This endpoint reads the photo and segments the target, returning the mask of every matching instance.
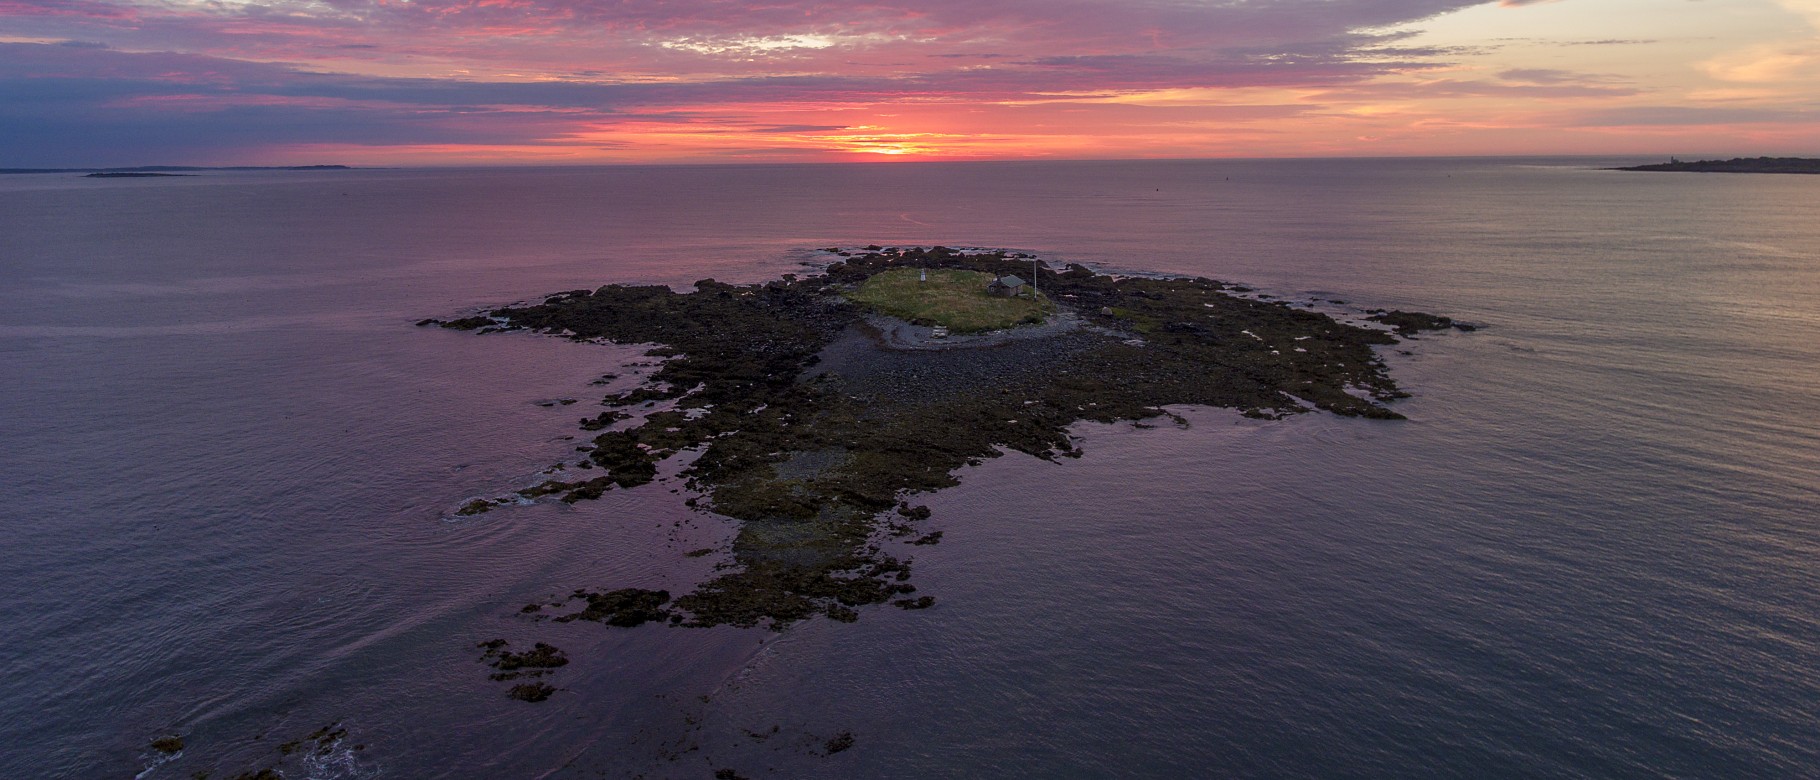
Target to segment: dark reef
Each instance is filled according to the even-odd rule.
[[[650,621],[696,626],[781,626],[820,614],[844,622],[858,618],[857,607],[888,602],[912,611],[935,605],[933,596],[911,597],[910,564],[882,550],[882,536],[909,537],[930,512],[900,499],[956,485],[955,470],[1011,450],[1046,459],[1081,456],[1067,432],[1074,422],[1139,421],[1164,415],[1163,405],[1182,404],[1233,408],[1269,419],[1316,409],[1347,416],[1401,420],[1384,402],[1404,396],[1373,348],[1397,343],[1391,332],[1344,323],[1282,302],[1236,298],[1233,287],[1210,279],[1115,277],[1077,265],[1038,274],[1039,289],[1078,319],[1078,328],[969,348],[899,349],[886,347],[863,309],[842,296],[874,273],[906,266],[1030,274],[1028,256],[869,247],[815,275],[746,286],[701,280],[686,294],[660,286],[612,286],[554,294],[539,304],[510,307],[463,319],[419,323],[482,332],[523,329],[586,340],[658,344],[649,355],[667,359],[643,387],[603,400],[609,410],[579,423],[596,434],[582,464],[603,474],[581,482],[550,481],[505,498],[475,500],[460,510],[469,515],[526,498],[553,496],[572,503],[653,481],[659,462],[687,449],[701,454],[682,474],[702,497],[689,504],[741,522],[723,573],[685,594],[629,589],[573,593],[586,606],[558,618],[632,627]],[[1443,317],[1395,311],[1378,317],[1400,333],[1461,326]],[[922,534],[911,544],[935,544],[938,532]],[[523,609],[541,619],[544,604]]]
[[[824,754],[830,755],[850,749],[855,743],[855,738],[852,733],[843,731],[824,742]]]
[[[338,743],[347,736],[347,730],[338,723],[331,723],[301,738],[281,744],[278,749],[282,755],[289,755],[303,751],[313,751],[318,754],[325,755]]]
[[[568,664],[569,660],[563,650],[542,642],[536,642],[531,650],[520,652],[506,650],[510,643],[502,638],[477,643],[476,647],[483,650],[481,661],[496,670],[488,678],[495,681],[515,681],[525,677],[531,681],[516,684],[506,693],[509,698],[530,702],[544,701],[558,689],[537,680]]]
[[[514,685],[508,693],[508,697],[517,700],[533,703],[547,700],[557,689],[544,683],[537,682]]]
[[[1367,318],[1390,326],[1400,335],[1408,336],[1423,330],[1445,330],[1450,328],[1465,331],[1475,331],[1477,326],[1455,321],[1448,317],[1416,312],[1405,312],[1397,309],[1387,312],[1377,312]]]
[[[368,749],[364,743],[345,747],[350,731],[338,721],[323,726],[306,735],[278,744],[275,748],[277,756],[267,758],[265,767],[240,771],[232,775],[232,780],[283,780],[286,776],[308,776],[309,762],[321,761],[345,749],[349,758]],[[183,737],[169,736],[153,740],[151,747],[168,756],[184,750],[186,746]],[[213,769],[198,769],[187,776],[204,780],[215,775]],[[253,736],[254,740],[264,740],[264,734]],[[140,775],[151,774],[149,768]]]
[[[1682,161],[1676,160],[1666,163],[1613,168],[1620,171],[1672,172],[1753,173],[1788,174],[1820,174],[1820,159],[1808,158],[1781,158],[1759,157],[1724,160]]]

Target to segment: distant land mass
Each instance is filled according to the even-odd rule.
[[[230,171],[264,171],[277,170],[300,171],[329,170],[352,170],[352,166],[340,165],[308,165],[304,166],[151,166],[84,168],[0,168],[0,174],[41,174],[64,173],[103,174],[110,175],[135,174],[142,175],[181,172]]]
[[[181,177],[192,176],[196,174],[149,172],[95,172],[86,174],[86,177],[95,178],[130,178],[153,177]]]
[[[1820,174],[1820,159],[1808,158],[1782,158],[1760,157],[1756,158],[1736,158],[1728,160],[1681,161],[1673,158],[1667,163],[1615,168],[1610,170],[1631,171],[1710,172],[1723,173]]]

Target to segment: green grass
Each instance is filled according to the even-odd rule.
[[[957,333],[985,331],[1041,322],[1050,305],[1046,298],[1032,301],[1027,288],[1020,298],[1002,298],[988,294],[985,289],[994,276],[983,272],[930,268],[927,281],[919,281],[919,268],[897,268],[874,275],[847,297],[884,314],[920,324],[945,326]]]

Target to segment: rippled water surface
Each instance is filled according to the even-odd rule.
[[[288,777],[707,777],[726,767],[751,777],[1799,777],[1820,769],[1820,177],[1612,173],[1595,159],[1088,163],[235,173],[176,179],[0,178],[0,669],[0,777],[186,777],[280,766]],[[853,625],[813,621],[782,633],[532,624],[514,615],[524,602],[581,587],[688,587],[723,559],[681,553],[724,544],[733,529],[687,509],[674,479],[571,507],[541,504],[449,521],[464,500],[526,484],[573,449],[577,411],[637,378],[642,350],[416,329],[413,321],[605,282],[756,281],[795,270],[814,247],[876,243],[1006,246],[1114,268],[1209,275],[1288,295],[1433,311],[1486,325],[1480,332],[1429,335],[1386,353],[1406,390],[1404,423],[1308,416],[1259,423],[1222,410],[1184,409],[1186,426],[1082,425],[1086,458],[1054,464],[1012,454],[963,472],[961,487],[927,497],[942,544],[908,549],[931,611],[869,610]],[[571,656],[548,703],[509,702],[472,645],[494,637],[557,643]],[[333,722],[347,738],[287,755],[278,747]],[[187,747],[165,762],[147,744],[180,733]],[[823,756],[838,732],[854,735],[852,749]]]

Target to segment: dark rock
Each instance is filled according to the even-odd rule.
[[[672,615],[662,607],[672,599],[667,591],[625,588],[599,593],[578,590],[569,598],[585,600],[586,606],[580,611],[555,618],[556,622],[568,622],[576,620],[588,620],[619,627],[634,627],[649,621],[663,621]]]
[[[547,684],[540,682],[532,682],[515,685],[508,691],[508,697],[516,700],[533,703],[547,700],[557,689]]]
[[[557,668],[568,664],[569,660],[560,649],[542,642],[534,643],[533,649],[522,653],[515,653],[507,651],[500,652],[490,665],[502,671],[509,671],[527,668]]]
[[[1394,310],[1389,312],[1371,315],[1368,319],[1390,325],[1402,336],[1425,330],[1443,330],[1458,326],[1451,318],[1423,313]]]
[[[314,743],[314,754],[319,755],[327,755],[335,744],[347,735],[348,731],[337,723],[330,723],[303,737],[282,744],[277,748],[282,755],[290,755],[304,749],[308,743]]]

